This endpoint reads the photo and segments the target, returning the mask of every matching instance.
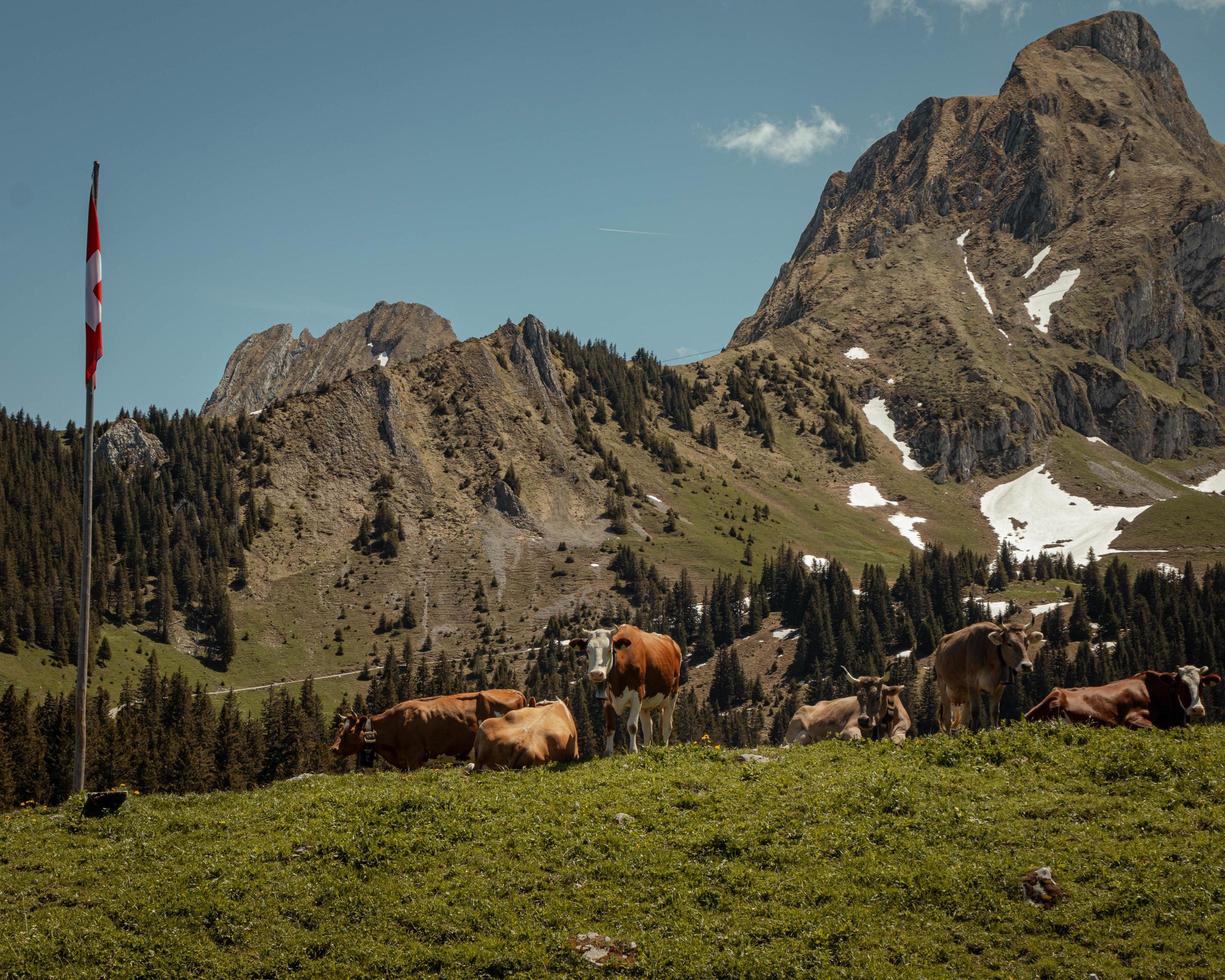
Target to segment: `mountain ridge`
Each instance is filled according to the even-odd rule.
[[[311,390],[321,384],[333,382],[356,370],[363,370],[375,364],[406,363],[429,351],[445,347],[457,339],[449,321],[422,304],[381,301],[365,313],[338,324],[316,339],[306,328],[295,338],[292,325],[281,323],[244,338],[228,359],[221,381],[203,405],[202,415],[230,416],[259,411],[277,399]]]
[[[1062,425],[1111,442],[1143,463],[1157,456],[1181,456],[1220,439],[1219,407],[1225,400],[1225,273],[1225,151],[1208,133],[1150,24],[1137,14],[1113,12],[1054,31],[1020,51],[998,95],[926,100],[863,154],[851,171],[832,174],[794,250],[754,313],[739,323],[729,347],[776,343],[788,332],[835,364],[841,345],[876,339],[877,358],[841,366],[863,401],[882,395],[923,463],[937,480],[1008,472],[1033,461],[1038,447]],[[1024,307],[1059,268],[1079,270],[1077,281],[1037,325]],[[1042,383],[1020,384],[1002,366],[1016,358]],[[1048,250],[1034,280],[1023,275],[1040,246]]]

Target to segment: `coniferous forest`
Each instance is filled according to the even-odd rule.
[[[375,712],[411,697],[491,686],[518,686],[532,696],[569,698],[586,758],[603,749],[603,710],[566,641],[579,628],[628,621],[673,635],[685,652],[682,682],[695,667],[711,672],[707,696],[684,687],[675,718],[674,738],[746,746],[779,739],[797,705],[845,694],[843,667],[855,674],[884,671],[905,685],[915,733],[934,731],[936,706],[930,673],[921,666],[943,633],[990,616],[966,594],[998,593],[1015,581],[1066,582],[1065,603],[1041,623],[1047,640],[1034,671],[1006,693],[1004,715],[1014,719],[1053,687],[1102,683],[1150,667],[1165,670],[1182,663],[1225,665],[1225,564],[1175,575],[1132,569],[1117,558],[1076,566],[1066,555],[1019,559],[1006,546],[993,556],[929,546],[895,570],[867,564],[855,579],[837,560],[809,565],[785,547],[756,564],[749,548],[739,569],[717,573],[700,591],[686,571],[669,580],[626,543],[607,566],[616,574],[621,605],[552,619],[534,646],[524,677],[482,652],[452,658],[388,644],[377,654],[369,691],[341,708]],[[208,660],[224,670],[236,649],[229,591],[244,582],[247,547],[274,519],[259,489],[265,473],[257,419],[227,423],[152,409],[132,416],[167,449],[167,465],[124,471],[103,463],[96,470],[93,582],[93,614],[110,622],[142,624],[164,641],[180,626],[202,638]],[[294,694],[274,688],[254,715],[161,669],[151,657],[138,683],[113,699],[101,689],[91,697],[90,783],[175,792],[244,787],[336,766],[324,750],[333,727],[309,681]],[[81,434],[0,410],[0,655],[12,655],[22,643],[45,650],[60,664],[71,663],[76,650]],[[676,449],[652,421],[666,419],[675,430],[694,431],[692,413],[713,391],[702,378],[693,384],[643,351],[626,361],[610,347],[555,334],[552,341],[578,380],[568,395],[573,407],[591,406],[595,423],[613,419],[668,472]],[[62,800],[68,791],[72,738],[72,698],[64,694],[35,698],[10,686],[0,697],[0,806]],[[735,646],[773,614],[796,633],[794,658],[768,698],[761,677],[747,676]],[[744,410],[744,427],[769,447],[774,431],[761,391],[774,391],[773,367],[744,360],[727,374],[727,398]],[[593,476],[608,481],[610,528],[624,522],[631,480],[613,452],[602,445],[583,409],[575,412],[577,445],[598,458]],[[865,458],[863,434],[841,388],[814,374],[827,401],[824,438],[844,463]],[[378,509],[354,546],[394,558],[396,522]],[[713,423],[697,434],[705,445],[718,444]]]
[[[244,419],[231,426],[193,414],[150,409],[147,414],[133,413],[141,427],[159,439],[169,456],[164,467],[137,467],[127,473],[102,462],[95,469],[92,589],[92,613],[118,623],[156,622],[160,639],[166,640],[176,611],[188,627],[205,635],[211,658],[223,668],[234,654],[234,630],[228,591],[245,576],[244,547],[260,529],[260,509],[252,477],[258,466],[252,422]],[[19,413],[12,417],[0,408],[0,650],[15,652],[18,640],[50,651],[58,663],[75,659],[80,575],[80,517],[82,432],[71,423],[63,433]],[[240,471],[245,474],[246,493],[238,491]]]

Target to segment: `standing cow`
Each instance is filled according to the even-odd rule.
[[[1031,614],[1030,624],[1009,623],[1001,626],[989,621],[978,623],[944,635],[938,643],[934,656],[934,665],[939,704],[939,724],[942,732],[950,732],[960,727],[961,711],[968,704],[972,729],[983,728],[982,695],[988,696],[986,726],[998,726],[1000,703],[1006,686],[1012,682],[1018,672],[1027,673],[1033,670],[1032,648],[1035,652],[1043,641],[1043,633],[1032,628],[1037,617]]]
[[[472,770],[520,769],[555,762],[573,761],[579,758],[578,734],[573,717],[566,703],[560,700],[537,702],[533,700],[528,706],[511,711],[503,716],[488,718],[479,725],[474,744]]]
[[[373,716],[360,715],[350,712],[344,716],[330,751],[343,758],[371,749],[393,766],[403,770],[414,770],[432,758],[442,756],[465,758],[471,753],[478,725],[486,718],[495,717],[524,706],[528,702],[520,691],[508,689],[491,689],[479,692],[435,696],[406,701]]]
[[[894,701],[894,720],[888,723],[889,732],[885,736],[892,738],[894,728],[900,725],[900,719],[897,715],[902,687],[887,685],[889,669],[882,676],[866,675],[857,677],[842,667],[852,685],[854,693],[845,697],[801,706],[792,717],[784,739],[784,745],[802,745],[828,738],[856,741],[873,737],[886,718],[890,698]],[[899,733],[902,741],[909,726],[909,717],[901,706],[905,722]]]
[[[1200,690],[1221,683],[1221,676],[1210,672],[1207,666],[1184,665],[1171,672],[1145,671],[1128,678],[1093,687],[1055,688],[1024,716],[1030,721],[1061,721],[1105,727],[1125,727],[1138,729],[1179,727],[1206,715]]]
[[[630,752],[637,752],[637,733],[641,726],[644,744],[649,745],[653,734],[652,714],[660,715],[660,744],[668,745],[680,681],[681,651],[675,640],[664,634],[648,633],[627,624],[612,630],[599,628],[569,642],[572,648],[586,651],[588,662],[588,676],[604,703],[607,756],[613,755],[617,719],[627,713],[627,732]]]

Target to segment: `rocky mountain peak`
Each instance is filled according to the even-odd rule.
[[[270,402],[338,380],[351,373],[396,363],[407,363],[457,340],[449,322],[425,305],[403,302],[389,303],[380,301],[367,312],[333,327],[317,339],[306,329],[295,338],[292,325],[281,323],[244,339],[229,358],[222,379],[203,407],[203,414],[229,416],[260,411]]]
[[[863,400],[882,395],[922,461],[937,479],[1006,472],[1028,463],[1061,424],[1106,441],[1139,459],[1183,454],[1220,438],[1218,406],[1225,405],[1225,233],[1225,151],[1210,135],[1151,25],[1137,13],[1111,12],[1052,32],[1021,50],[997,95],[927,99],[861,156],[850,171],[832,174],[797,245],[758,307],[736,330],[731,345],[801,343],[821,356]],[[861,347],[870,357],[848,362],[842,352]]]
[[[547,329],[541,321],[530,313],[517,325],[509,320],[498,329],[497,334],[507,344],[511,361],[525,373],[532,384],[552,395],[561,396],[562,390],[553,365],[552,352]]]

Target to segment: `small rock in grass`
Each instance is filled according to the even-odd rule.
[[[636,942],[627,942],[594,932],[589,932],[569,937],[569,945],[582,959],[596,966],[632,966],[636,960],[638,949]]]
[[[1064,896],[1064,891],[1057,883],[1053,877],[1052,869],[1047,865],[1027,872],[1022,879],[1022,888],[1025,899],[1032,905],[1043,908],[1051,907]]]
[[[771,762],[770,758],[759,754],[751,753],[742,753],[737,756],[738,761],[749,763],[761,764]]]
[[[626,827],[633,823],[635,818],[628,814],[623,812],[618,812],[612,819],[621,827]]]

